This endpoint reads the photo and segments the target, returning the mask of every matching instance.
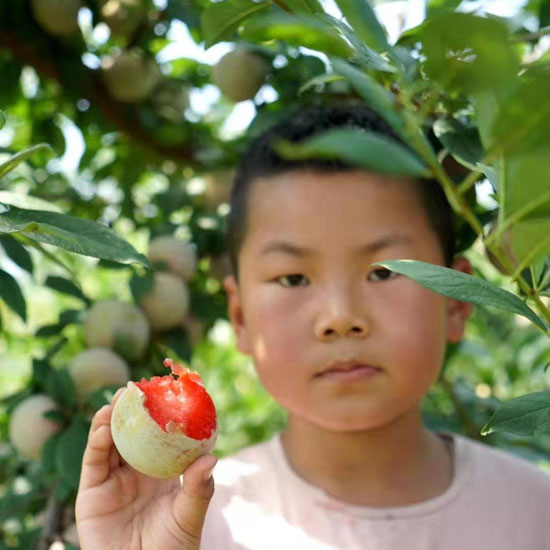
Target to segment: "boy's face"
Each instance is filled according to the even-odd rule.
[[[290,172],[255,182],[250,195],[247,235],[239,256],[239,284],[230,276],[223,283],[228,293],[230,315],[240,351],[253,357],[260,377],[267,390],[293,415],[328,429],[339,430],[373,429],[391,421],[419,404],[439,374],[447,342],[461,340],[470,305],[445,298],[422,287],[414,281],[370,264],[378,261],[407,258],[442,265],[444,261],[439,241],[432,229],[420,199],[409,181],[358,171],[340,173]],[[338,361],[352,361],[380,368],[373,377],[329,376],[325,370]],[[392,239],[391,243],[376,250],[360,250],[382,239]],[[470,273],[469,263],[463,258],[452,267]],[[297,249],[307,249],[309,253],[298,253]]]

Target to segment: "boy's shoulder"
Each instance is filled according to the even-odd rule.
[[[457,467],[471,470],[471,483],[483,490],[494,490],[496,494],[506,493],[515,495],[524,494],[529,495],[533,498],[539,497],[548,499],[550,495],[550,475],[528,459],[517,455],[513,451],[496,447],[456,434],[452,434],[455,445],[455,459],[460,462]]]

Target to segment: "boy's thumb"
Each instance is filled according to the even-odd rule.
[[[203,455],[194,461],[185,471],[183,478],[183,484],[176,497],[174,504],[174,513],[175,519],[180,528],[188,535],[195,537],[200,537],[207,509],[214,492],[214,481],[212,475],[213,470],[217,462],[217,458],[213,455]]]

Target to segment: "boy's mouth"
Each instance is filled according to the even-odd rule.
[[[374,366],[353,361],[347,361],[345,362],[337,362],[331,365],[322,371],[316,374],[316,377],[321,377],[339,379],[355,379],[373,376],[382,369]]]

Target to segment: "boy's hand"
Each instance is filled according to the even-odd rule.
[[[97,412],[93,419],[83,460],[79,489],[76,501],[76,516],[78,533],[82,550],[187,550],[198,550],[202,528],[207,508],[214,491],[214,482],[211,474],[217,459],[212,455],[201,456],[186,469],[182,487],[179,477],[168,479],[156,479],[137,472],[120,457],[112,439],[110,423],[113,406],[124,390],[122,387],[116,394],[111,405],[106,405]]]

